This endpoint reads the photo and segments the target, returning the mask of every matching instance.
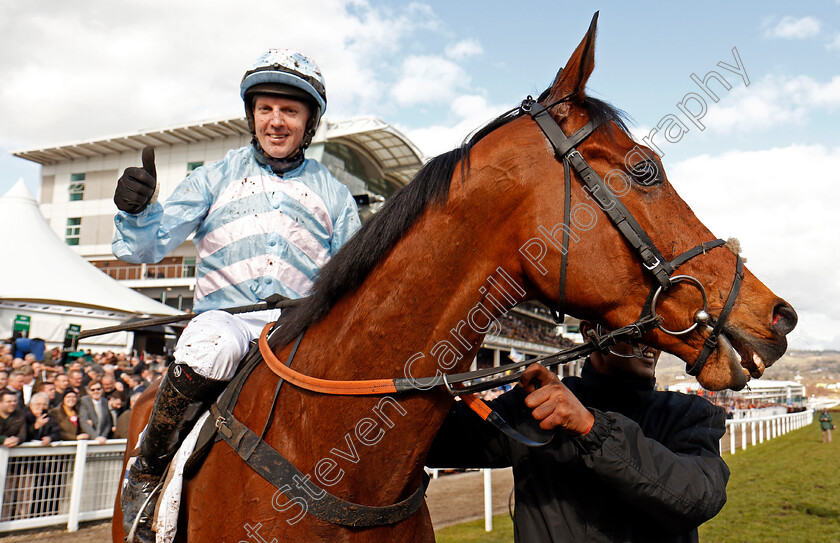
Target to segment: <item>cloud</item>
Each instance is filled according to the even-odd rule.
[[[439,56],[411,56],[405,59],[401,67],[400,78],[391,91],[391,97],[403,106],[410,105],[444,103],[455,98],[457,91],[468,87],[470,79],[463,68],[451,61]]]
[[[454,99],[451,106],[451,115],[454,119],[454,123],[432,125],[421,128],[409,129],[401,129],[428,157],[435,156],[452,149],[458,146],[473,132],[508,109],[504,106],[490,104],[482,95],[463,95]]]
[[[4,73],[0,94],[0,139],[20,148],[55,144],[201,120],[243,114],[237,86],[244,72],[261,52],[272,47],[294,47],[315,59],[324,73],[329,101],[328,115],[343,116],[375,113],[392,82],[404,45],[419,32],[435,32],[441,23],[427,5],[416,4],[378,9],[361,0],[313,0],[278,4],[272,0],[243,0],[237,4],[221,0],[206,0],[198,10],[190,3],[129,2],[121,3],[97,0],[74,6],[58,0],[46,0],[35,5],[10,1],[0,5],[0,73]]]
[[[826,44],[826,48],[829,50],[840,50],[840,32],[834,34],[833,40]],[[837,1],[840,3],[840,0]]]
[[[447,57],[456,60],[460,60],[483,53],[483,49],[481,45],[477,40],[471,39],[466,39],[450,45],[446,48],[445,53]]]
[[[806,39],[818,35],[821,30],[821,22],[817,19],[811,16],[799,18],[795,18],[791,16],[784,16],[774,25],[775,19],[768,19],[765,23],[765,37],[780,39]]]
[[[840,217],[833,208],[837,193],[837,174],[840,170],[840,148],[829,149],[819,145],[809,146],[793,145],[787,147],[747,152],[735,151],[716,156],[703,155],[675,163],[668,168],[668,177],[680,194],[692,207],[703,222],[719,237],[739,237],[749,267],[769,288],[792,304],[800,315],[801,340],[811,344],[793,345],[798,348],[812,348],[816,345],[840,349],[837,330],[840,323],[840,307],[825,301],[840,299],[840,263],[837,256],[840,252]]]
[[[835,76],[829,81],[821,82],[807,76],[766,76],[761,80],[753,83],[748,87],[735,87],[718,103],[708,103],[708,112],[701,122],[712,132],[748,131],[764,129],[777,125],[801,124],[806,122],[808,114],[819,109],[834,110],[840,107],[840,76]]]

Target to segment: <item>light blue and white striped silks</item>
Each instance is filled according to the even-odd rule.
[[[250,145],[228,152],[222,161],[198,168],[182,181],[163,205],[156,202],[135,216],[121,211],[115,216],[116,232],[112,245],[114,255],[124,261],[135,263],[157,263],[195,231],[194,242],[198,255],[194,310],[198,312],[250,304],[276,293],[292,298],[301,297],[309,291],[318,270],[361,226],[354,200],[348,188],[335,179],[324,166],[308,158],[301,166],[279,177],[257,162]]]

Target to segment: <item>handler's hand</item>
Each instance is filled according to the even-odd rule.
[[[146,146],[142,152],[142,168],[130,167],[125,169],[123,175],[119,178],[113,201],[119,209],[131,214],[141,213],[151,202],[156,190],[156,173],[154,149],[150,146]]]
[[[561,381],[557,376],[540,364],[535,363],[528,367],[520,376],[519,384],[528,394],[525,400],[526,406],[532,409],[532,416],[539,422],[542,429],[549,430],[560,428],[573,435],[584,435],[590,431],[594,423],[594,417],[590,411],[584,407],[576,397]]]

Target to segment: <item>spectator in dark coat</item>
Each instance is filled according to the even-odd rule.
[[[56,406],[60,403],[60,399],[57,395],[55,385],[51,382],[45,381],[36,385],[35,389],[35,393],[41,393],[45,394],[48,398],[49,405],[48,409],[51,409]]]
[[[122,374],[122,379],[126,384],[128,388],[128,392],[129,396],[136,393],[141,393],[146,390],[147,387],[143,384],[142,379],[139,375],[132,374],[127,372]]]
[[[135,393],[130,396],[129,403],[129,408],[122,412],[117,419],[114,433],[112,437],[116,439],[123,439],[128,437],[128,431],[131,412],[136,402],[141,395],[141,393]]]
[[[54,407],[60,405],[62,401],[65,391],[69,386],[69,379],[67,375],[63,373],[60,373],[55,376],[53,383],[55,387],[56,394],[55,395]]]
[[[49,398],[46,393],[35,393],[30,400],[28,407],[24,415],[26,422],[26,441],[40,441],[45,446],[54,441],[59,441],[61,438],[61,431],[57,421],[48,414]]]
[[[77,393],[79,397],[83,396],[85,394],[85,390],[82,385],[83,375],[83,371],[78,368],[70,368],[67,373],[68,377],[69,387],[73,388]]]
[[[0,445],[8,447],[14,447],[26,440],[26,424],[23,414],[17,409],[18,405],[18,395],[12,391],[5,388],[0,391]]]
[[[125,406],[125,396],[123,392],[115,390],[111,390],[113,391],[107,395],[108,400],[108,405],[112,423],[112,428],[109,437],[113,437],[116,427],[117,421]]]
[[[514,538],[517,542],[541,541],[644,542],[698,542],[697,526],[716,515],[726,502],[725,488],[730,472],[719,454],[719,441],[725,430],[724,410],[699,397],[670,392],[655,392],[654,370],[660,352],[640,344],[635,352],[627,343],[613,347],[620,355],[595,352],[584,366],[581,377],[559,378],[541,365],[534,364],[521,375],[520,385],[489,403],[504,419],[529,437],[546,432],[554,439],[544,447],[530,448],[508,438],[469,410],[461,401],[455,403],[435,441],[426,464],[432,467],[513,467],[515,491]],[[590,324],[581,322],[583,334]]]
[[[16,410],[22,415],[25,409],[24,397],[23,392],[23,388],[25,377],[23,373],[19,370],[14,370],[9,376],[5,390],[14,393],[17,400],[16,405]]]

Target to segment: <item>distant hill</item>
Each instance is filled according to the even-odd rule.
[[[811,351],[789,350],[783,357],[766,370],[763,379],[772,380],[796,380],[797,375],[801,376],[801,382],[808,387],[808,394],[814,393],[811,387],[819,383],[835,383],[840,382],[840,351]],[[657,367],[657,380],[660,385],[668,385],[684,381],[692,378],[685,374],[685,364],[677,358],[663,353]]]

